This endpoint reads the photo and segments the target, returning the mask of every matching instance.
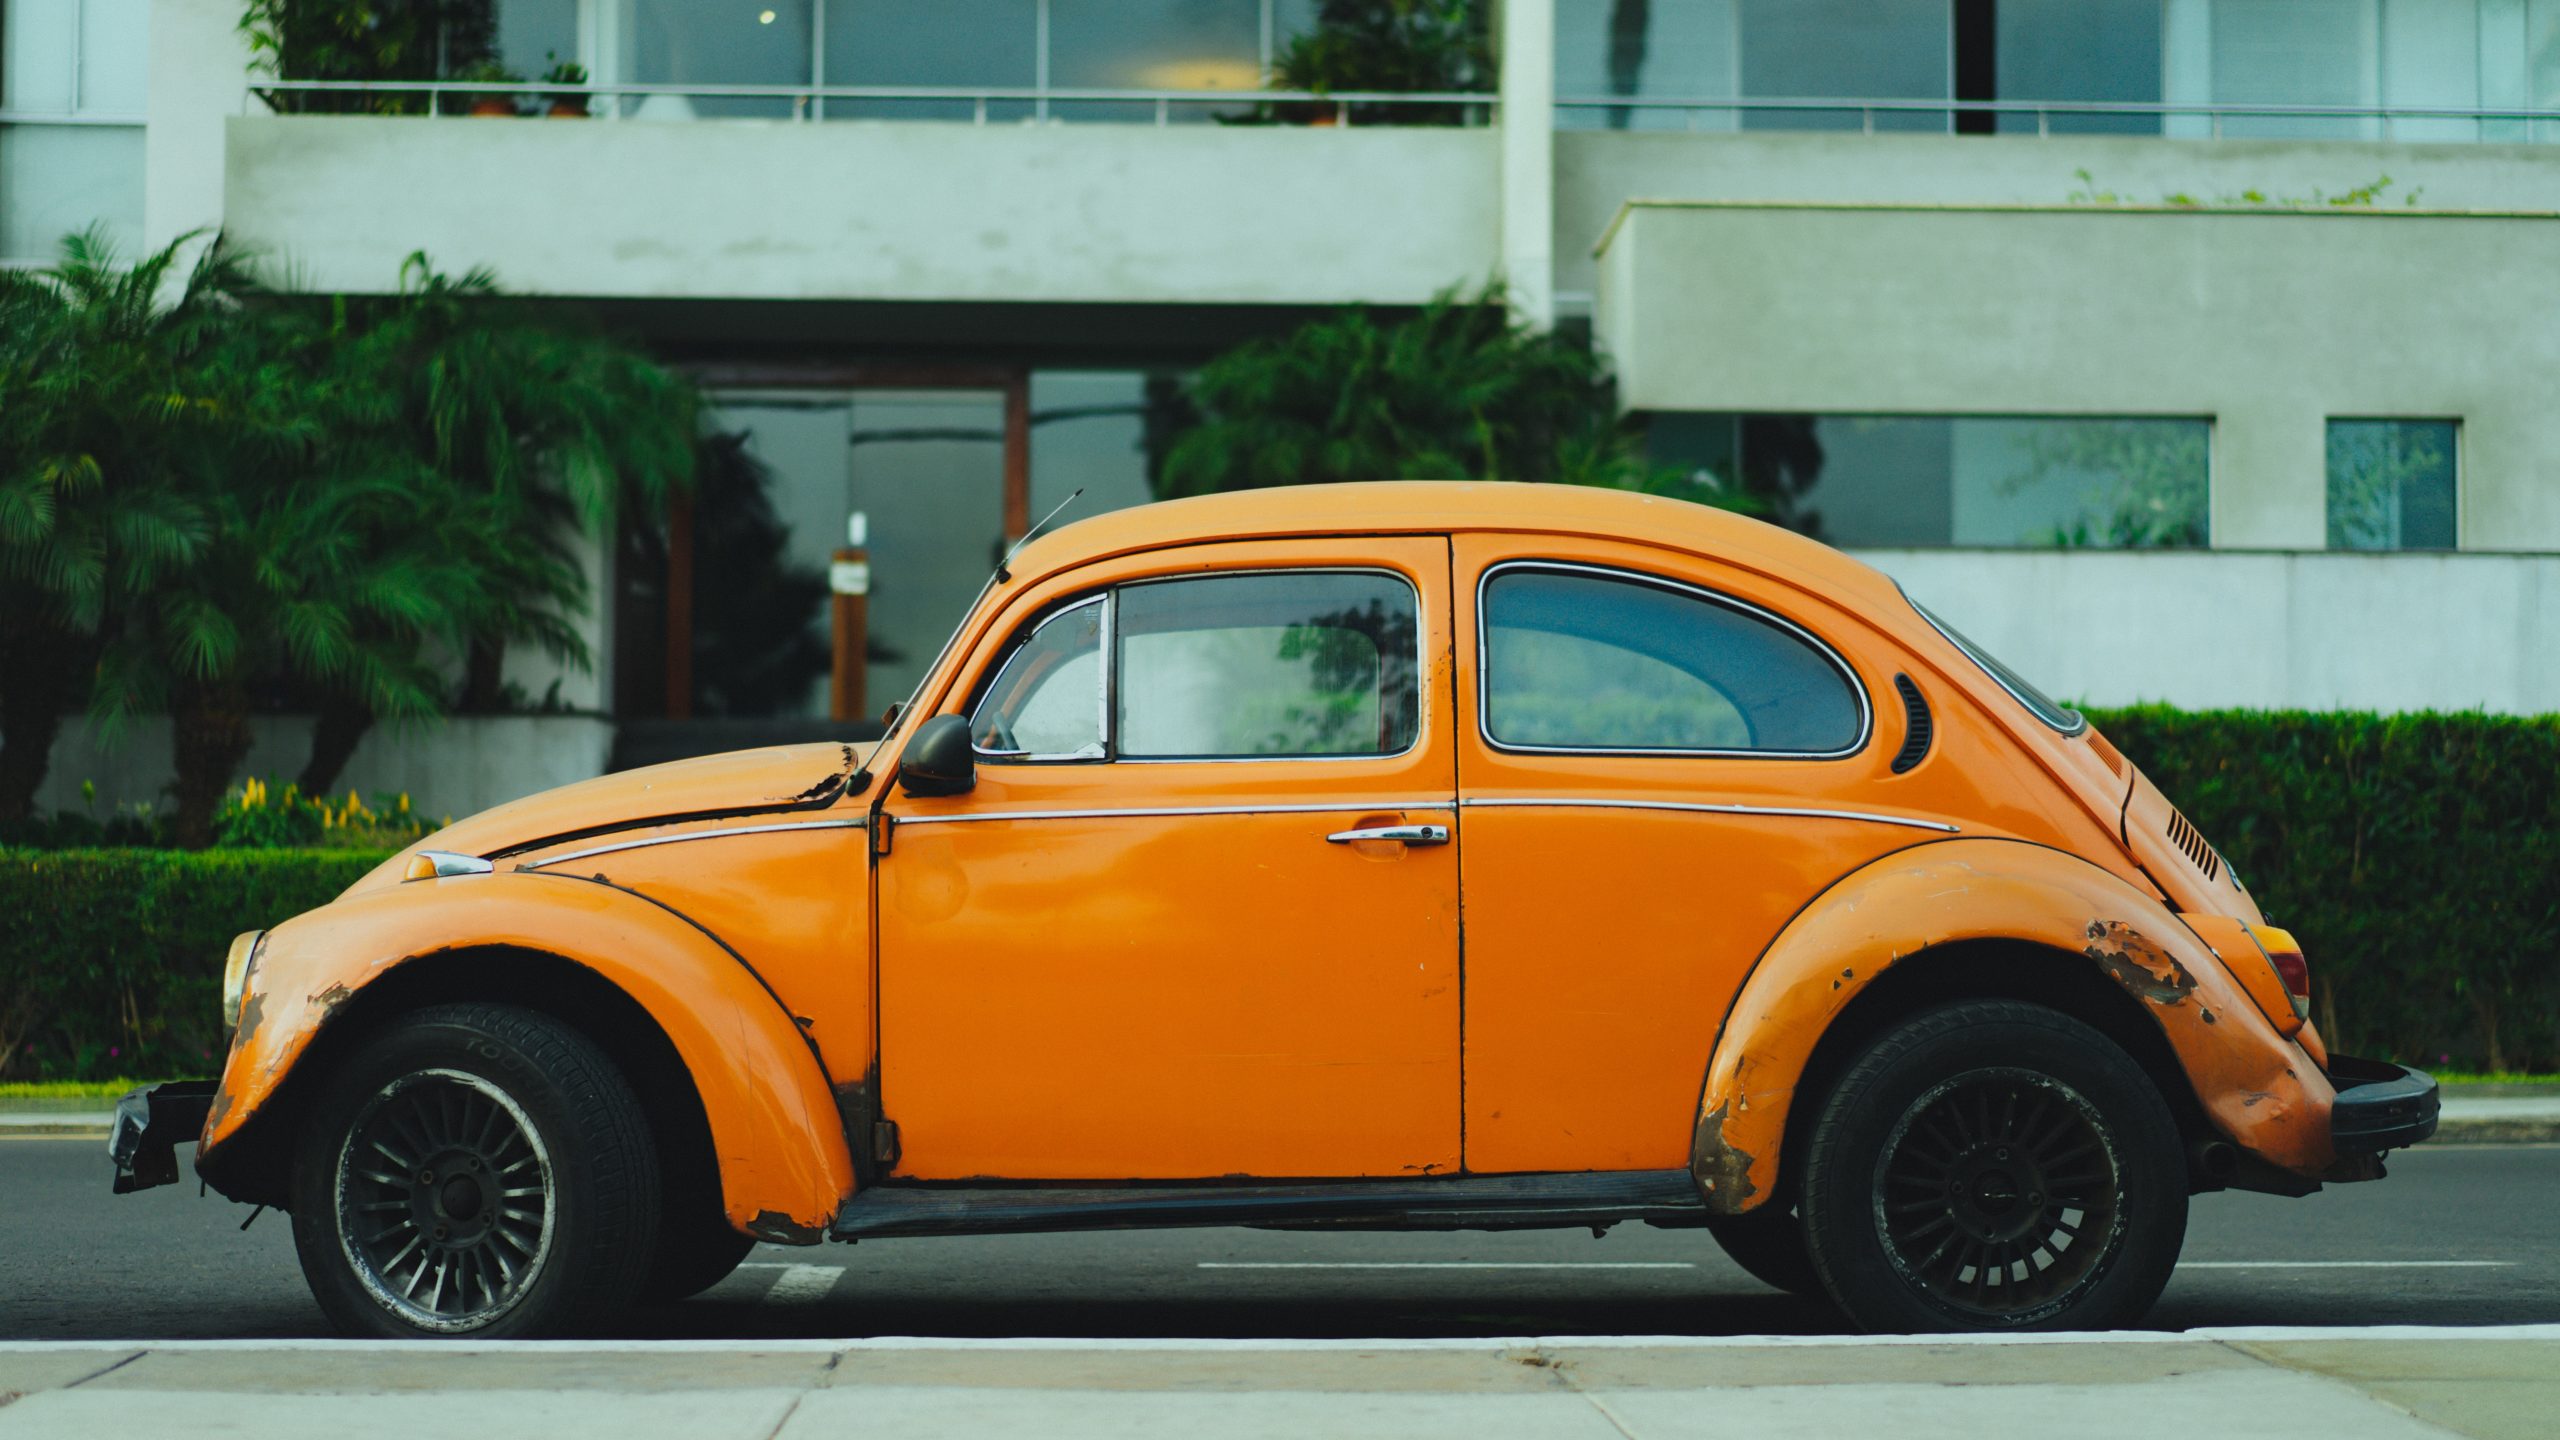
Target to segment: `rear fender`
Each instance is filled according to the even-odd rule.
[[[1704,1084],[1691,1166],[1712,1211],[1734,1215],[1757,1207],[1775,1188],[1788,1120],[1816,1045],[1848,1005],[1896,963],[1934,947],[1974,940],[2024,941],[2051,952],[2055,964],[2091,964],[2131,994],[2162,1032],[2209,1120],[2239,1146],[2297,1175],[2318,1176],[2332,1162],[2328,1113],[2335,1091],[2303,1050],[2277,1032],[2207,945],[2156,898],[2067,852],[2016,841],[1968,838],[1924,845],[1891,854],[1837,882],[1796,916],[1762,955],[1727,1014]]]
[[[747,964],[706,931],[660,904],[611,885],[565,875],[515,871],[424,880],[354,893],[275,928],[257,950],[244,1009],[200,1143],[197,1166],[220,1168],[227,1147],[274,1099],[317,1038],[352,999],[386,975],[458,952],[501,948],[545,953],[585,967],[638,1003],[662,1030],[689,1072],[707,1118],[727,1218],[746,1234],[784,1243],[815,1243],[855,1185],[852,1164],[827,1074],[791,1015]]]

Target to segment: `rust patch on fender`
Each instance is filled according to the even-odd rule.
[[[1700,1116],[1693,1144],[1692,1172],[1712,1211],[1739,1214],[1743,1205],[1756,1191],[1749,1174],[1755,1156],[1728,1143],[1722,1133],[1730,1102]]]
[[[353,991],[341,981],[309,997],[310,1004],[318,1010],[318,1021],[324,1021],[353,996]]]
[[[849,745],[842,745],[840,768],[819,779],[797,794],[780,799],[779,803],[790,805],[807,805],[833,800],[849,787],[852,777],[860,771],[854,749]]]
[[[2176,959],[2128,923],[2117,921],[2091,922],[2086,932],[2089,941],[2083,953],[2114,979],[2142,999],[2164,1006],[2179,1005],[2195,991],[2195,977]]]
[[[244,1048],[250,1041],[263,1019],[265,993],[253,988],[244,999],[241,1016],[231,1038],[230,1048],[235,1051]]]
[[[767,1209],[760,1212],[743,1227],[746,1233],[757,1240],[769,1243],[808,1246],[820,1244],[824,1238],[824,1226],[803,1223],[777,1211]]]

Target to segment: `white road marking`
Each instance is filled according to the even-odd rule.
[[[1219,1270],[1687,1270],[1696,1268],[1693,1262],[1197,1262],[1197,1269]]]
[[[2328,1260],[2324,1261],[2180,1261],[2177,1269],[2392,1269],[2501,1268],[2513,1266],[2516,1262],[2489,1260],[2426,1260],[2404,1261],[2380,1260]]]
[[[782,1305],[806,1305],[824,1300],[844,1274],[844,1267],[790,1264],[781,1267],[766,1296],[767,1303]]]

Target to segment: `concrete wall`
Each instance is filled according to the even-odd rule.
[[[449,272],[487,263],[511,289],[576,296],[1028,302],[1409,303],[1494,271],[1499,241],[1497,136],[1491,130],[1105,125],[994,125],[713,120],[674,124],[591,120],[253,116],[228,121],[223,209],[233,235],[286,259],[305,288],[360,291],[389,289],[404,256],[422,248]]]
[[[2560,711],[2560,556],[1901,550],[1860,552],[1858,556],[1895,577],[1913,597],[2051,694],[2105,706],[2160,700],[2191,708],[2220,707],[2483,710],[2531,715]]]
[[[223,121],[242,112],[247,102],[250,53],[239,31],[241,0],[152,0],[145,139],[144,248],[155,251],[190,230],[219,228],[223,220]]]
[[[1555,285],[1560,292],[1586,296],[1596,284],[1592,250],[1623,203],[1633,200],[1813,201],[1894,204],[2058,205],[2084,190],[2111,192],[2126,204],[2150,205],[2181,194],[2206,203],[2252,191],[2286,201],[2338,195],[2389,178],[2376,208],[2398,208],[2413,197],[2428,208],[2560,209],[2560,145],[2416,144],[2310,141],[1749,132],[1718,134],[1564,131],[1555,135]]]
[[[409,794],[414,808],[430,817],[464,816],[522,796],[604,773],[615,730],[607,719],[588,715],[461,717],[434,727],[403,732],[380,726],[365,737],[334,789]],[[117,807],[160,806],[174,777],[167,721],[155,715],[131,725],[111,747],[75,721],[59,739],[35,803],[39,812],[92,806],[101,819]],[[242,773],[282,783],[298,774],[307,759],[311,722],[303,717],[264,716],[253,719],[254,743]],[[83,800],[82,782],[95,783],[95,802]]]
[[[1618,369],[1621,404],[1633,409],[1748,412],[2156,415],[2214,417],[2211,532],[2217,547],[2319,549],[2325,541],[2325,419],[2337,415],[2460,419],[2458,542],[2468,550],[2560,550],[2560,409],[2551,396],[2560,358],[2560,216],[2337,210],[2299,212],[1857,207],[1642,203],[1631,207],[1604,249],[1595,324]]]

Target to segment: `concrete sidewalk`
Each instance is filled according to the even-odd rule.
[[[460,1344],[198,1342],[0,1345],[0,1440],[111,1435],[253,1436],[258,1440],[469,1434],[759,1440],[852,1434],[1142,1440],[1158,1437],[1538,1437],[1542,1440],[1777,1440],[1889,1432],[1898,1440],[2046,1433],[2082,1439],[2246,1435],[2266,1440],[2470,1436],[2482,1440],[2544,1440],[2560,1412],[2560,1325],[2487,1329],[2239,1330],[1986,1340],[1564,1339],[1377,1341],[872,1341]]]

